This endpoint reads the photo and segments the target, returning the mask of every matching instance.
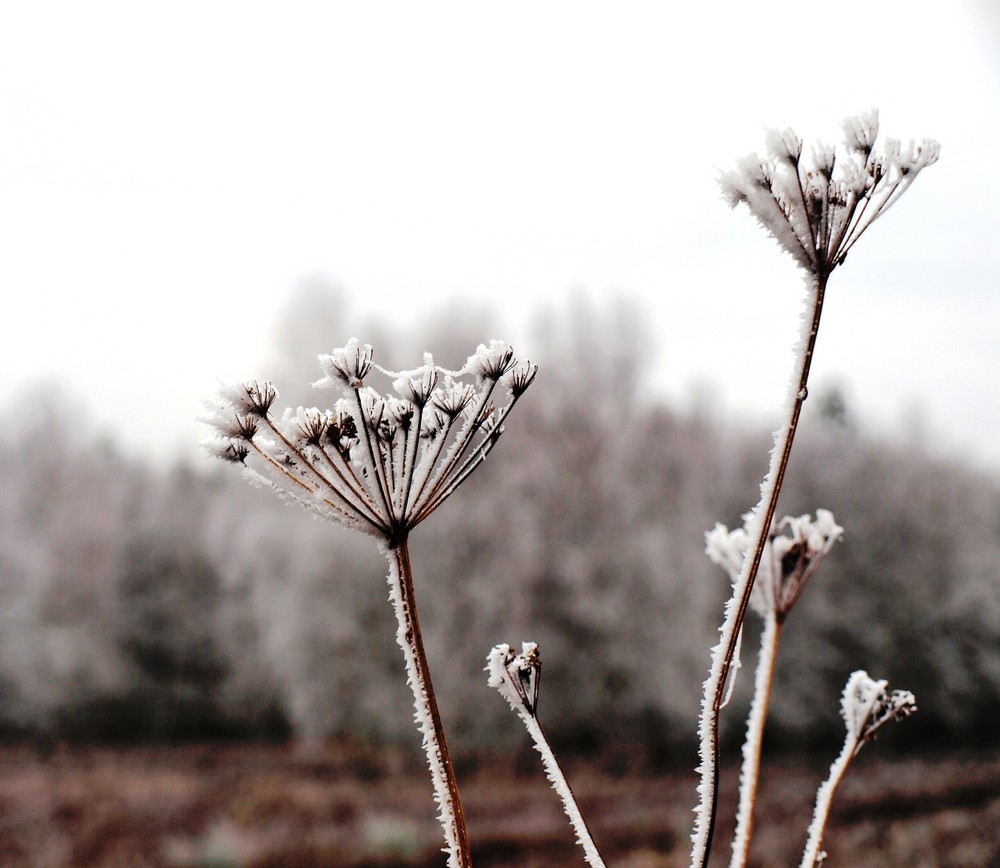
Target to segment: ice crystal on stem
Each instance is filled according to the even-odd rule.
[[[425,354],[422,367],[394,373],[375,367],[372,347],[352,338],[345,346],[319,358],[324,376],[313,385],[341,393],[331,410],[298,407],[275,419],[270,410],[278,394],[270,383],[246,382],[222,387],[205,419],[217,433],[206,445],[213,455],[241,465],[250,481],[264,485],[318,515],[378,538],[389,561],[390,598],[398,621],[397,641],[401,646],[430,769],[451,867],[471,864],[460,799],[436,703],[419,627],[407,535],[455,492],[488,455],[503,432],[503,422],[536,374],[536,366],[517,360],[508,344],[495,340],[478,348],[458,372],[436,366],[430,354]],[[365,382],[374,370],[389,379],[397,395],[381,394]]]
[[[487,657],[488,685],[497,689],[521,719],[541,757],[548,779],[563,803],[564,810],[577,836],[577,841],[583,849],[586,862],[593,868],[602,868],[605,864],[595,844],[570,787],[551,749],[537,716],[541,659],[537,644],[523,641],[521,654],[514,652],[508,644],[495,645]]]
[[[807,279],[806,315],[802,317],[795,371],[790,379],[784,409],[785,422],[775,433],[770,465],[761,487],[761,496],[746,525],[749,543],[744,562],[725,607],[719,642],[712,650],[712,662],[704,687],[699,725],[700,759],[696,819],[692,839],[691,865],[695,868],[707,865],[715,826],[719,767],[719,721],[744,620],[764,552],[804,401],[829,277],[844,260],[864,231],[900,197],[924,168],[938,160],[939,144],[929,140],[903,146],[891,139],[879,153],[875,146],[878,130],[877,113],[873,111],[844,121],[845,141],[840,147],[818,145],[806,151],[800,138],[790,130],[768,133],[766,155],[749,155],[719,178],[726,198],[733,207],[741,202],[805,272]]]
[[[917,711],[915,696],[908,690],[887,691],[887,680],[873,680],[861,669],[851,674],[841,697],[841,714],[845,721],[846,735],[841,753],[831,767],[829,776],[818,790],[815,808],[800,868],[813,868],[825,860],[827,854],[821,850],[822,839],[833,796],[849,765],[867,741],[874,739],[879,729],[888,722],[902,720]]]

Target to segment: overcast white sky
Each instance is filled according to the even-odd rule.
[[[899,425],[917,410],[946,448],[1000,468],[1000,241],[1000,16],[996,2],[765,2],[757,3],[133,3],[8,3],[0,10],[0,289],[3,301],[0,402],[6,405],[41,381],[58,381],[130,448],[150,444],[161,456],[187,449],[205,433],[192,420],[218,377],[258,371],[277,314],[295,285],[318,274],[344,287],[357,313],[421,320],[459,297],[493,307],[515,337],[539,307],[567,305],[574,291],[635,298],[660,342],[658,389],[682,401],[695,383],[708,384],[727,411],[767,415],[781,402],[802,285],[791,264],[743,212],[729,212],[716,192],[716,171],[760,144],[762,126],[791,124],[808,139],[837,137],[842,116],[877,105],[884,135],[940,139],[943,157],[862,241],[833,281],[813,382],[840,381],[857,408],[882,425]],[[331,334],[325,352],[351,335]]]

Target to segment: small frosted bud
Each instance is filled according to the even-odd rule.
[[[774,159],[794,165],[798,163],[802,153],[803,142],[790,127],[783,130],[770,129],[765,132],[765,141],[768,152]]]
[[[498,381],[515,363],[512,349],[506,342],[492,339],[488,345],[480,344],[475,353],[469,357],[463,370],[476,377],[477,383],[486,380]]]
[[[248,381],[224,386],[220,390],[221,397],[230,404],[236,412],[242,415],[253,415],[264,418],[278,395],[271,382]]]
[[[238,440],[220,440],[216,438],[211,438],[202,442],[203,446],[210,455],[232,463],[243,464],[248,456],[249,451],[245,443]]]
[[[437,370],[433,362],[433,356],[429,353],[424,353],[424,366],[408,371],[399,372],[393,384],[395,389],[400,397],[411,402],[417,407],[422,408],[430,398],[438,378]]]
[[[505,380],[509,387],[512,394],[516,398],[523,394],[533,381],[537,373],[537,366],[525,361],[514,365],[505,376]]]
[[[842,695],[841,710],[848,732],[858,743],[858,749],[863,742],[874,738],[878,729],[887,722],[901,720],[917,711],[915,696],[909,691],[896,690],[891,693],[887,692],[887,680],[872,680],[864,670],[858,670],[851,674]]]
[[[434,391],[431,398],[433,404],[451,419],[455,418],[464,411],[466,407],[470,404],[475,396],[475,391],[470,385],[452,380],[448,377],[443,386]]]
[[[371,369],[373,354],[371,345],[360,345],[357,338],[351,338],[343,348],[334,349],[330,355],[319,355],[321,368],[326,376],[312,385],[319,387],[330,387],[345,386],[356,389],[362,387],[364,378]]]
[[[861,153],[866,160],[873,148],[879,131],[878,112],[875,108],[870,111],[846,118],[842,123],[845,136],[845,143],[848,149]]]
[[[536,715],[538,696],[541,661],[537,643],[523,641],[521,654],[516,654],[507,643],[495,645],[487,657],[488,684],[498,690],[515,710],[522,708],[532,716]]]

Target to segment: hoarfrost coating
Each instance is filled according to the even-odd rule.
[[[330,410],[303,408],[289,409],[276,421],[269,412],[278,394],[270,383],[246,382],[223,386],[204,420],[214,427],[217,435],[206,444],[211,454],[244,465],[247,476],[324,517],[392,542],[431,514],[479,466],[503,432],[502,423],[516,401],[534,379],[537,367],[516,359],[509,345],[496,339],[479,346],[459,372],[436,367],[430,353],[424,355],[422,366],[398,373],[376,367],[372,347],[353,338],[344,346],[318,358],[324,375],[314,386],[339,390],[343,395]],[[390,380],[397,395],[383,394],[365,383],[374,369]]]
[[[752,153],[738,161],[736,169],[721,174],[720,181],[725,199],[733,206],[743,201],[757,220],[794,260],[813,275],[827,275],[841,263],[863,232],[898,199],[923,168],[937,161],[941,147],[934,140],[911,141],[904,148],[898,140],[887,140],[880,154],[873,149],[878,133],[878,114],[874,110],[844,120],[845,139],[840,147],[818,143],[805,153],[802,140],[791,129],[767,131],[764,157]]]

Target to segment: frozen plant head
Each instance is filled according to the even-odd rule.
[[[532,642],[522,642],[522,650],[520,654],[515,653],[508,644],[500,644],[493,647],[487,657],[488,685],[497,689],[515,711],[535,717],[537,709],[541,660],[537,644]]]
[[[784,517],[771,531],[768,537],[760,576],[751,596],[752,606],[761,616],[772,610],[779,618],[784,618],[794,605],[825,556],[843,535],[843,528],[838,526],[830,510],[818,509],[815,518],[809,515]],[[719,523],[705,534],[707,555],[715,563],[724,569],[735,583],[743,568],[750,542],[748,527],[753,518],[753,513],[744,515],[744,527],[731,530]]]
[[[917,709],[915,697],[909,690],[895,690],[890,693],[887,689],[888,681],[871,679],[864,670],[858,670],[851,675],[845,687],[841,701],[841,710],[846,726],[848,739],[855,742],[854,752],[855,756],[866,741],[873,739],[880,728],[889,721],[899,721],[913,714]]]
[[[887,140],[881,152],[874,148],[878,133],[878,114],[874,110],[846,119],[842,125],[846,137],[839,147],[821,144],[805,149],[802,140],[791,129],[767,131],[765,156],[750,154],[719,178],[725,197],[733,207],[744,202],[755,218],[799,264],[817,279],[824,279],[842,262],[863,232],[898,199],[925,166],[935,163],[939,155],[939,143],[928,139],[903,145],[897,140]]]
[[[785,516],[770,536],[769,575],[762,576],[761,588],[768,602],[780,617],[786,616],[798,599],[825,556],[843,535],[843,528],[836,524],[833,514],[828,510],[818,509],[814,520],[809,514],[796,517]]]
[[[267,486],[321,516],[379,537],[392,548],[450,496],[487,456],[503,432],[503,423],[513,406],[534,379],[537,367],[516,359],[510,347],[500,340],[481,345],[458,372],[436,366],[431,355],[425,353],[422,366],[407,371],[389,372],[375,366],[372,347],[352,338],[346,345],[318,358],[324,375],[314,386],[334,389],[340,395],[331,409],[304,408],[288,409],[277,419],[270,412],[278,393],[270,383],[245,382],[222,387],[204,420],[215,428],[215,436],[206,445],[214,455],[241,465],[250,481]],[[395,394],[377,391],[367,381],[376,372],[387,378]]]

